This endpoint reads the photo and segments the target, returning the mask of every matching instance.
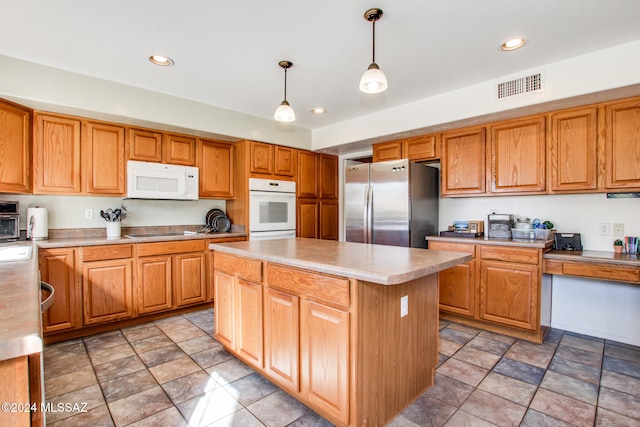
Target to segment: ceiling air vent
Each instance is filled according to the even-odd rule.
[[[497,99],[499,100],[521,95],[535,93],[543,91],[542,73],[536,73],[531,75],[526,76],[497,84]]]

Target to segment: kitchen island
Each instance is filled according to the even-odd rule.
[[[229,351],[286,391],[335,424],[353,426],[371,426],[384,425],[433,383],[437,361],[438,329],[438,299],[437,272],[470,260],[470,255],[452,252],[298,238],[290,239],[211,244],[209,249],[214,250],[215,336]]]

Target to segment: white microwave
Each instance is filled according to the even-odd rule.
[[[197,167],[135,161],[129,160],[127,163],[127,198],[132,199],[151,199],[174,200],[198,200],[198,195],[199,171]]]

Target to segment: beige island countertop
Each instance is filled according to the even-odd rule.
[[[288,239],[236,242],[229,243],[210,243],[210,249],[239,256],[245,256],[268,262],[272,262],[294,267],[361,280],[384,285],[394,285],[432,274],[470,260],[472,256],[462,253],[390,246],[300,238]]]

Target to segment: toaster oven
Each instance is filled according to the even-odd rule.
[[[18,240],[20,234],[19,227],[20,220],[19,209],[19,202],[15,201],[0,201],[0,242],[5,242]]]

